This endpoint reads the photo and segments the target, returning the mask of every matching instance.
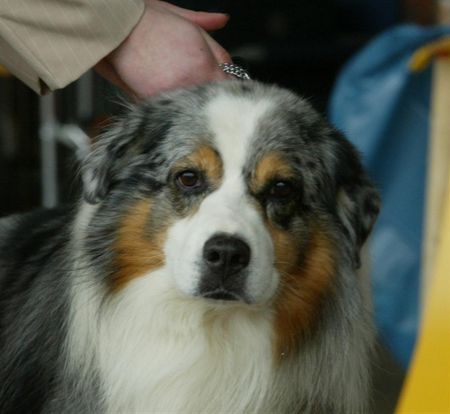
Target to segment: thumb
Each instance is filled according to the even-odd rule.
[[[205,32],[203,32],[202,35],[209,47],[211,52],[216,60],[218,64],[223,63],[227,63],[232,62],[232,59],[228,52],[219,44]]]
[[[169,3],[161,1],[159,3],[162,7],[195,24],[199,26],[206,31],[213,31],[218,30],[222,28],[226,25],[229,20],[230,16],[224,13],[214,13],[198,11],[195,11],[179,7]]]

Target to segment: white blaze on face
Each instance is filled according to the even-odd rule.
[[[270,300],[276,291],[278,283],[278,275],[273,266],[274,255],[272,241],[263,221],[260,213],[250,198],[243,173],[244,166],[249,156],[251,140],[254,136],[259,119],[264,115],[271,105],[269,101],[259,101],[222,94],[211,101],[205,109],[209,130],[213,133],[215,146],[222,160],[223,166],[223,177],[219,188],[204,199],[196,213],[178,222],[169,229],[165,250],[168,266],[178,288],[183,292],[190,295],[196,294],[200,281],[203,245],[213,236],[219,233],[226,233],[239,237],[249,245],[251,250],[251,258],[245,288],[246,295],[252,302],[261,303]]]

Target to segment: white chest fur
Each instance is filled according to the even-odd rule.
[[[169,285],[163,268],[145,277],[139,278],[132,282],[117,296],[102,305],[97,323],[78,320],[78,333],[92,337],[84,345],[72,343],[72,354],[91,353],[99,371],[108,413],[248,413],[265,412],[273,385],[274,367],[272,344],[273,340],[271,315],[268,310],[258,310],[241,307],[215,307],[200,299],[184,299]],[[84,351],[73,349],[87,344],[91,348]]]

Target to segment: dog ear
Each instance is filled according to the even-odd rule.
[[[367,176],[360,162],[360,156],[352,145],[341,135],[337,133],[339,144],[339,151],[337,167],[337,212],[344,232],[351,245],[354,267],[360,267],[360,250],[371,231],[378,215],[380,208],[380,198],[378,192],[373,185]]]
[[[157,149],[165,139],[172,125],[173,113],[170,99],[162,97],[153,98],[139,105],[128,105],[127,110],[112,123],[107,128],[97,139],[90,154],[86,158],[82,167],[82,176],[85,201],[94,204],[98,203],[105,198],[113,186],[128,177],[134,170],[139,163],[149,169],[152,159],[155,166],[161,164],[161,159]],[[150,172],[147,170],[147,179]]]
[[[91,204],[95,204],[101,201],[106,195],[109,189],[110,173],[112,160],[98,147],[88,155],[82,168],[83,194],[85,200]]]
[[[133,139],[133,135],[125,129],[122,121],[119,121],[102,134],[98,138],[91,151],[85,159],[82,166],[83,195],[85,200],[92,204],[98,203],[106,197],[115,179],[115,172],[128,147]]]

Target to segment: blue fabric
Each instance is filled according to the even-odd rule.
[[[382,200],[382,210],[371,240],[372,274],[376,321],[381,337],[390,348],[399,361],[406,367],[411,357],[417,332],[419,313],[419,294],[426,167],[430,106],[431,68],[419,74],[411,73],[407,65],[412,55],[419,47],[450,33],[450,27],[425,28],[408,25],[394,28],[380,35],[347,64],[338,78],[330,103],[330,119],[362,152],[365,164],[381,192]]]

